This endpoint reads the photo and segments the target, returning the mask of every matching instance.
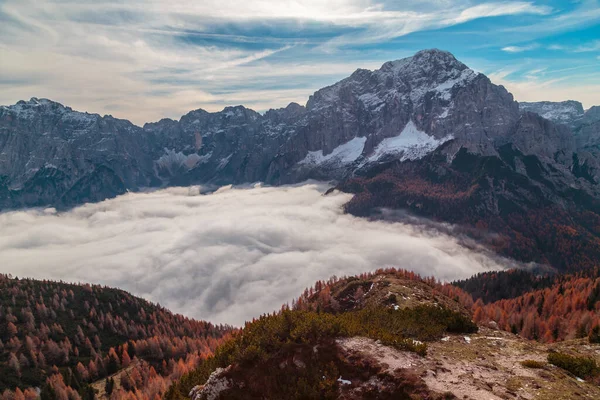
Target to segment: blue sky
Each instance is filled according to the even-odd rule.
[[[576,99],[587,107],[600,103],[600,0],[558,1],[509,1],[429,0],[407,2],[355,0],[244,0],[0,0],[0,104],[9,104],[32,97],[48,97],[77,109],[130,119],[139,124],[165,117],[178,118],[187,111],[198,108],[216,111],[227,105],[243,104],[259,111],[285,106],[292,101],[304,104],[311,93],[348,75],[358,68],[376,69],[385,61],[406,57],[423,48],[438,48],[450,51],[472,68],[486,74],[496,83],[504,85],[521,101]]]

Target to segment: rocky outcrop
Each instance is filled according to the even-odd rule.
[[[551,121],[573,127],[577,126],[578,122],[584,115],[584,109],[582,104],[578,101],[568,100],[569,101],[557,102],[542,101],[540,102],[523,102],[519,103],[520,110],[527,112],[533,112]]]
[[[231,367],[226,368],[217,368],[210,376],[204,385],[198,385],[191,389],[189,396],[193,400],[215,400],[220,398],[221,393],[225,392],[233,387],[233,381],[225,376]]]

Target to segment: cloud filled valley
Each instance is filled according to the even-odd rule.
[[[121,288],[191,317],[238,325],[255,316],[277,309],[319,279],[354,274],[388,266],[404,268],[445,280],[464,278],[481,271],[504,268],[505,262],[484,252],[467,249],[455,238],[439,231],[396,222],[369,221],[343,214],[342,206],[351,196],[338,192],[325,196],[326,185],[312,183],[291,187],[222,188],[211,194],[200,194],[200,188],[173,188],[147,193],[131,193],[96,204],[87,204],[64,213],[57,213],[53,209],[14,211],[0,214],[0,272],[17,276],[97,283]]]

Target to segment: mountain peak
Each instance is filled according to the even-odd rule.
[[[418,51],[413,57],[418,59],[423,58],[435,58],[451,60],[457,61],[454,55],[448,51],[442,50],[435,48],[431,49],[426,49]]]
[[[56,117],[63,118],[72,122],[83,123],[87,124],[96,120],[100,115],[91,113],[74,111],[71,107],[66,106],[58,102],[45,98],[32,97],[29,101],[19,100],[16,104],[7,106],[0,106],[0,110],[3,110],[19,119],[28,120],[45,116],[48,117]]]
[[[350,77],[317,91],[309,100],[307,104],[307,109],[318,109],[340,103],[353,103],[352,97],[356,97],[369,108],[376,109],[384,103],[385,99],[400,98],[410,99],[413,105],[420,104],[428,93],[433,93],[445,101],[450,101],[453,88],[466,86],[476,78],[479,74],[469,68],[458,60],[449,52],[436,49],[421,50],[410,57],[384,63],[380,69],[373,71],[361,69],[356,70]]]
[[[456,59],[454,55],[450,52],[437,49],[429,49],[425,50],[421,50],[410,57],[384,63],[379,71],[387,71],[391,70],[395,72],[400,72],[405,73],[415,69],[422,73],[429,73],[432,71],[451,71],[456,70],[461,71],[468,68],[466,65]]]

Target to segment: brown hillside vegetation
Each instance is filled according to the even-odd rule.
[[[512,299],[503,299],[486,305],[480,299],[474,303],[472,308],[475,321],[479,323],[496,323],[501,329],[517,333],[525,338],[538,340],[548,343],[568,339],[590,337],[592,341],[600,341],[600,278],[595,278],[576,275],[558,277],[552,286],[530,292]],[[450,296],[465,299],[464,293],[458,296],[457,290],[447,286],[446,291]]]
[[[90,384],[131,366],[131,382],[115,388],[115,392],[139,392],[138,399],[149,398],[162,394],[171,381],[196,366],[201,358],[210,355],[231,329],[173,314],[166,309],[120,290],[94,285],[20,279],[0,274],[0,391],[4,391],[3,398],[10,399],[29,388],[42,388],[43,398],[93,398],[93,389]],[[34,392],[28,391],[29,398]]]
[[[518,157],[526,165],[551,171],[551,167],[507,147],[500,150],[501,157],[474,156],[462,148],[450,164],[444,155],[434,153],[426,157],[429,162],[394,162],[375,167],[364,176],[357,176],[341,184],[338,189],[355,195],[345,206],[346,211],[357,216],[378,216],[381,208],[405,210],[417,215],[458,225],[465,233],[502,255],[524,262],[534,262],[550,265],[560,272],[574,272],[595,267],[600,256],[600,203],[576,189],[555,193],[556,188],[542,176],[529,179],[515,171],[511,166]],[[562,201],[556,201],[557,195]]]
[[[559,366],[549,362],[549,355],[555,351],[573,356],[578,366],[580,358],[595,357],[600,349],[598,345],[579,346],[573,342],[564,342],[550,346],[523,339],[513,334],[484,327],[478,328],[471,322],[468,309],[442,293],[444,287],[431,279],[422,280],[418,275],[407,271],[388,269],[349,278],[320,281],[304,292],[291,308],[285,307],[279,313],[264,316],[246,325],[242,331],[217,349],[214,356],[208,359],[170,388],[165,397],[169,399],[186,399],[191,396],[194,400],[283,398],[288,399],[514,399],[547,399],[550,393],[560,399],[599,398],[600,389],[589,381],[596,379],[595,373],[578,378],[569,372],[571,359]],[[468,305],[469,295],[455,288],[461,292],[463,304]]]

